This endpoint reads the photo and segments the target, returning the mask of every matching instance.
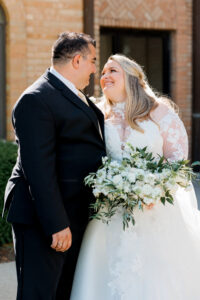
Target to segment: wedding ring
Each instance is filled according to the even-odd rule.
[[[62,246],[62,244],[63,243],[59,242],[58,241],[57,246],[61,247],[59,246]]]

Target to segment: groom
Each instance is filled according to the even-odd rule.
[[[13,110],[12,120],[19,148],[17,161],[7,185],[5,195],[5,210],[8,210],[8,221],[12,223],[15,242],[16,262],[18,285],[17,300],[69,300],[74,271],[83,233],[88,221],[88,207],[92,200],[92,193],[84,184],[84,177],[90,173],[96,171],[101,163],[101,159],[105,154],[103,115],[95,105],[79,91],[89,84],[90,75],[96,71],[95,62],[95,41],[89,36],[85,34],[65,32],[61,34],[52,49],[52,67],[23,93],[17,102]]]

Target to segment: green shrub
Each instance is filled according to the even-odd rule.
[[[17,145],[12,142],[11,142],[0,140],[0,245],[11,242],[12,241],[11,228],[10,224],[7,223],[5,218],[3,219],[1,218],[2,214],[4,199],[4,195],[5,187],[9,177],[10,177],[12,169],[16,161],[17,153]]]

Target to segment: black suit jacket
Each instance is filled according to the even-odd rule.
[[[12,118],[16,136],[16,140],[19,146],[17,161],[7,185],[5,193],[5,200],[4,211],[8,208],[8,221],[14,223],[21,223],[30,224],[38,222],[42,225],[44,232],[48,235],[59,231],[68,226],[77,229],[85,225],[88,219],[88,206],[90,201],[92,201],[92,193],[84,184],[83,179],[91,172],[96,171],[101,164],[101,158],[106,155],[105,150],[105,144],[99,133],[98,120],[104,136],[104,120],[103,115],[99,109],[88,99],[89,107],[57,78],[48,71],[41,77],[21,95],[14,108]]]

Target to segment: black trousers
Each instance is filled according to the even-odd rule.
[[[14,241],[16,258],[16,265],[18,285],[17,296],[17,300],[69,300],[72,284],[74,272],[83,234],[83,230],[77,234],[72,233],[72,245],[70,249],[64,253],[60,252],[57,252],[50,247],[52,241],[51,237],[47,238],[39,227],[33,225],[13,224]]]

